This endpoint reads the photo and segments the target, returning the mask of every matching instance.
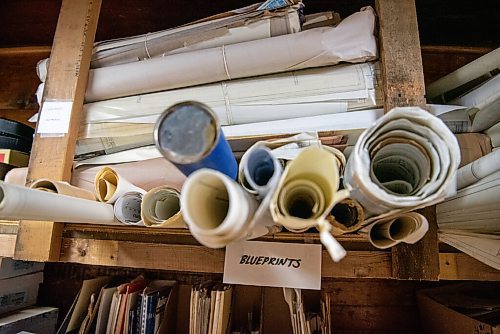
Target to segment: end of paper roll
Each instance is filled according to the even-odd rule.
[[[338,262],[346,256],[347,252],[342,246],[333,236],[330,232],[331,226],[326,220],[322,220],[318,227],[320,234],[320,240],[327,250],[330,256],[334,262]]]

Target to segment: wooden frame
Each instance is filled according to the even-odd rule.
[[[157,269],[203,273],[221,273],[223,268],[224,251],[209,249],[201,246],[185,231],[174,230],[170,231],[149,229],[101,227],[47,222],[20,222],[14,256],[19,259],[42,261],[58,261],[110,266]],[[78,7],[72,0],[64,0],[62,6],[55,36],[44,99],[73,100],[69,134],[61,138],[42,138],[36,135],[27,182],[43,176],[63,180],[69,179],[85,87],[88,75],[90,55],[99,13],[100,0],[83,0],[78,2]],[[500,273],[461,253],[445,252],[439,253],[434,207],[423,210],[430,223],[430,229],[423,241],[411,246],[399,246],[388,252],[373,249],[366,241],[358,236],[339,238],[348,251],[348,256],[338,264],[333,263],[324,251],[322,273],[324,278],[341,277],[366,277],[433,280],[440,279],[500,280]],[[375,0],[379,20],[379,31],[386,112],[396,106],[425,105],[423,74],[414,0]],[[285,242],[319,243],[318,237],[302,234],[281,233],[276,237],[265,237],[261,239]]]

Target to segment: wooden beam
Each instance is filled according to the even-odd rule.
[[[439,257],[440,265],[440,280],[470,280],[493,281],[500,281],[500,271],[485,264],[463,253],[441,253]]]
[[[379,29],[380,51],[383,75],[384,105],[386,113],[397,106],[416,106],[425,107],[425,88],[422,67],[422,62],[417,23],[415,4],[414,0],[377,0],[376,5],[379,21]],[[418,279],[437,280],[439,273],[437,226],[435,218],[435,210],[432,206],[423,211],[428,219],[430,227],[425,237],[418,243],[414,245],[401,244],[393,248],[392,266],[394,278],[402,279]]]
[[[63,0],[54,38],[43,100],[72,101],[72,105],[69,128],[69,132],[62,137],[42,137],[37,133],[34,140],[27,180],[28,184],[37,179],[46,177],[56,180],[70,181],[72,163],[81,116],[85,91],[87,82],[91,55],[101,3],[101,0],[83,0],[79,1]],[[58,248],[63,225],[49,222],[27,222],[21,222],[17,240],[15,258],[39,261],[57,260],[60,252]]]

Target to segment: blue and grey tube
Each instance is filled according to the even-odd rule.
[[[171,106],[158,118],[154,131],[154,138],[156,146],[163,156],[173,163],[179,170],[187,176],[197,170],[203,168],[208,168],[216,170],[225,174],[233,179],[236,179],[238,170],[237,163],[229,145],[222,132],[215,114],[209,107],[201,103],[193,101],[186,101]]]

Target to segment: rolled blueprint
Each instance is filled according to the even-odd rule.
[[[141,206],[143,198],[143,194],[139,192],[127,192],[118,197],[115,202],[113,206],[115,218],[119,221],[124,224],[131,225],[143,226],[144,224],[141,218]]]
[[[329,151],[318,147],[310,147],[301,151],[297,157],[288,164],[271,199],[270,210],[274,221],[293,232],[302,232],[312,227],[316,227],[320,232],[320,238],[332,257],[334,261],[338,261],[345,256],[345,251],[339,243],[329,233],[331,227],[326,221],[326,217],[337,203],[349,196],[349,192],[345,190],[338,191],[340,177],[337,157]]]
[[[429,227],[428,222],[424,216],[415,212],[400,213],[395,217],[378,220],[364,228],[363,232],[367,234],[369,240],[375,248],[384,249],[392,247],[402,242],[409,244],[413,244],[421,240],[428,230]]]
[[[282,166],[278,159],[274,156],[269,148],[262,144],[256,144],[249,149],[242,157],[240,161],[239,168],[238,181],[248,192],[261,198],[262,198],[276,186],[280,178],[282,171]]]
[[[335,205],[332,209],[330,213],[327,217],[327,221],[331,224],[332,228],[331,233],[335,236],[344,234],[356,231],[362,227],[364,222],[364,211],[360,204],[356,201],[350,198],[346,198]]]
[[[181,204],[184,218],[193,236],[203,245],[213,248],[222,248],[231,242],[245,238],[252,233],[252,218],[257,207],[257,202],[234,181],[222,173],[209,169],[200,169],[189,176],[184,184],[181,193]]]
[[[101,224],[109,225],[114,223],[113,207],[111,205],[94,201],[42,191],[0,182],[0,219],[11,220],[27,220],[50,221],[70,223],[78,223]]]
[[[118,197],[127,192],[135,191],[136,192],[145,193],[145,191],[139,187],[135,186],[122,176],[110,167],[104,167],[95,175],[94,184],[94,193],[97,199],[100,201],[112,204],[115,202]]]
[[[471,163],[460,168],[457,173],[457,189],[461,189],[470,185],[480,180],[485,177],[494,173],[500,171],[500,151],[497,150],[490,153],[476,160]]]
[[[171,55],[139,62],[94,69],[90,71],[85,100],[90,102],[125,96],[202,84],[206,83],[294,70],[305,68],[332,65],[342,62],[363,62],[377,58],[377,48],[374,33],[375,18],[373,9],[367,8],[346,18],[336,27],[317,28],[294,34],[275,37],[225,46]]]
[[[73,186],[67,182],[61,181],[55,181],[47,179],[40,179],[33,182],[30,186],[31,188],[69,196],[95,201],[96,199],[94,195],[91,191]]]
[[[347,189],[351,191],[351,197],[359,202],[363,206],[367,218],[383,214],[390,215],[404,210],[408,211],[414,208],[427,206],[439,202],[456,191],[455,174],[460,161],[460,152],[456,138],[441,120],[420,108],[412,107],[394,109],[378,120],[360,136],[348,160],[344,177],[344,183]]]
[[[167,186],[161,186],[152,189],[144,195],[141,206],[141,217],[144,223],[144,225],[152,227],[171,228],[181,228],[186,227],[182,218],[179,197],[179,192],[176,190]]]

